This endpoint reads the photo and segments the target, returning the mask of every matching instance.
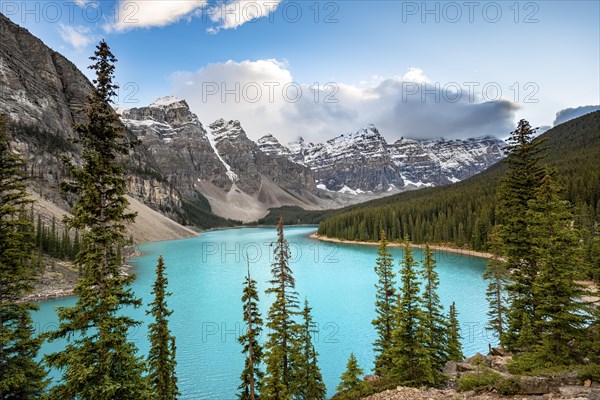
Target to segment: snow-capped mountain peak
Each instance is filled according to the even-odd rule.
[[[157,99],[147,107],[158,108],[163,108],[175,106],[180,106],[185,105],[183,106],[187,107],[187,103],[185,101],[178,98],[174,96],[166,96]]]
[[[200,122],[195,114],[191,112],[190,108],[185,100],[181,100],[173,96],[167,96],[158,99],[148,106],[128,109],[119,109],[123,123],[138,136],[157,136],[161,141],[171,142],[176,136],[192,137],[200,135],[205,136],[205,132]]]
[[[269,155],[284,155],[289,156],[290,150],[284,146],[271,134],[268,134],[258,139],[257,143],[260,150]]]

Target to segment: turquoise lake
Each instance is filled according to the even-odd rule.
[[[163,255],[167,269],[170,291],[174,294],[168,299],[169,307],[174,310],[169,327],[177,339],[177,371],[182,399],[235,399],[244,357],[236,338],[243,332],[241,294],[246,269],[246,253],[250,262],[251,273],[259,285],[262,315],[264,320],[272,299],[264,294],[270,275],[272,256],[270,244],[276,239],[275,228],[244,228],[212,231],[193,239],[148,243],[139,246],[143,255],[131,261],[137,277],[132,289],[148,304],[151,300],[150,294],[157,257]],[[319,354],[319,363],[330,396],[334,394],[350,352],[354,352],[365,373],[370,373],[373,363],[372,343],[376,335],[371,323],[374,316],[375,276],[374,269],[377,246],[343,245],[317,241],[307,236],[315,232],[316,227],[287,227],[284,232],[292,250],[291,263],[300,300],[308,299],[319,329],[313,340]],[[494,346],[498,340],[485,329],[487,308],[483,275],[485,259],[445,252],[435,252],[440,282],[439,295],[446,309],[455,300],[462,332],[463,353],[468,356],[487,351],[489,342]],[[74,304],[74,297],[40,302],[40,310],[33,315],[38,332],[56,328],[57,318],[53,307]],[[143,309],[128,311],[145,324],[130,334],[143,354],[147,353],[146,327],[147,319]],[[45,343],[42,353],[49,353],[62,347],[61,343]],[[397,263],[403,253],[397,248],[389,248]],[[420,261],[423,253],[416,248],[414,257]]]

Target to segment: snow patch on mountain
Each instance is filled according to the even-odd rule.
[[[404,178],[404,186],[405,188],[411,186],[413,186],[417,188],[430,187],[435,186],[431,183],[423,183],[422,181],[414,182]]]
[[[345,185],[344,185],[342,189],[338,190],[338,193],[349,194],[354,195],[366,193],[366,192],[360,189],[355,189],[357,190],[352,189]]]
[[[217,157],[222,163],[226,170],[226,174],[232,183],[235,183],[238,179],[236,173],[232,171],[232,169],[228,163],[223,159],[218,150],[216,146],[216,141],[217,139],[214,131],[207,135],[210,144],[214,152]]]

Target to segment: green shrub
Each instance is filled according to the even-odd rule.
[[[486,367],[484,370],[480,372],[468,373],[457,379],[458,391],[468,391],[472,390],[476,391],[481,390],[492,390],[496,384],[502,377],[500,374]]]
[[[470,363],[473,365],[484,365],[485,361],[484,357],[479,353],[478,353],[471,359]]]
[[[531,374],[531,372],[546,367],[539,357],[534,353],[525,353],[521,355],[513,357],[511,361],[507,365],[508,370],[513,374],[521,375],[522,374]]]
[[[590,379],[593,382],[600,382],[600,365],[598,364],[592,364],[582,367],[578,375],[578,378],[583,381]]]
[[[332,400],[357,400],[363,397],[365,397],[375,393],[374,388],[366,382],[361,382],[361,384],[357,387],[340,392],[336,393],[332,398]]]
[[[514,395],[520,393],[520,385],[519,387],[520,380],[520,376],[514,376],[512,377],[499,379],[495,386],[498,393],[502,395]]]
[[[382,392],[388,390],[395,389],[398,385],[397,383],[385,377],[381,377],[380,381],[370,381],[368,382],[364,381],[360,388],[357,388],[336,393],[331,400],[352,400],[359,399],[363,397]]]
[[[561,365],[553,364],[546,361],[536,353],[526,353],[514,358],[506,365],[510,373],[517,375],[542,376],[549,377],[558,377],[566,373],[575,371],[579,371],[584,368],[581,364]],[[589,365],[589,367],[593,367],[593,365]]]
[[[398,386],[397,382],[395,382],[390,379],[385,377],[380,377],[382,378],[378,381],[370,381],[366,383],[370,386],[372,387],[373,393],[378,393],[387,390],[394,389]]]

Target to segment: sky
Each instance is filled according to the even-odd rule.
[[[505,138],[521,118],[544,129],[600,104],[600,1],[408,1],[346,0],[338,1],[286,0],[120,0],[14,1],[0,0],[0,11],[72,61],[91,78],[89,57],[100,40],[105,39],[118,59],[115,78],[121,88],[114,102],[128,108],[146,106],[159,97],[173,95],[186,100],[205,126],[219,118],[239,120],[251,139],[271,133],[283,143],[302,137],[315,143],[374,123],[390,143],[402,137],[421,138],[460,138],[492,135]]]

